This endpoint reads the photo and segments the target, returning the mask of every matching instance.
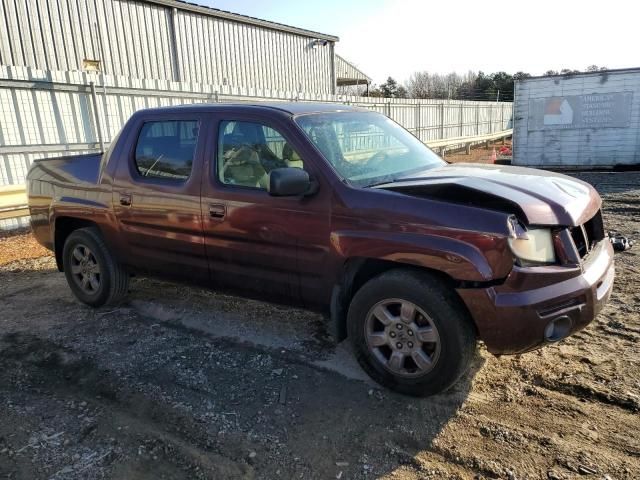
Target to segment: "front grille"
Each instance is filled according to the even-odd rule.
[[[604,229],[601,211],[599,211],[592,218],[585,223],[579,226],[573,227],[570,230],[571,236],[580,258],[584,258],[598,242],[604,239]]]

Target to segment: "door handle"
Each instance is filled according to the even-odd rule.
[[[226,213],[226,209],[225,205],[219,204],[210,204],[209,207],[209,214],[211,218],[219,219],[223,219]]]
[[[131,206],[132,200],[132,198],[130,194],[120,194],[120,199],[119,201],[121,206]]]

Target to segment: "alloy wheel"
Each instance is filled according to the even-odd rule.
[[[412,302],[400,299],[386,299],[374,305],[369,312],[365,324],[365,338],[369,349],[382,366],[395,375],[403,377],[417,377],[428,373],[436,364],[440,351],[440,338],[436,327],[433,321],[425,312]]]

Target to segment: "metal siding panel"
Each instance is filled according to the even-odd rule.
[[[214,76],[212,62],[213,64],[212,52],[210,46],[208,35],[208,19],[205,17],[200,17],[198,26],[200,42],[199,48],[203,59],[204,73],[203,75],[205,84],[212,85]]]
[[[231,75],[229,66],[230,64],[229,39],[228,22],[224,21],[218,21],[220,47],[221,49],[221,67],[222,85],[227,85],[231,79]]]
[[[174,63],[173,58],[174,55],[171,37],[171,26],[170,19],[171,11],[168,9],[159,9],[158,12],[159,29],[162,33],[162,37],[163,51],[166,52],[165,65],[165,69],[168,73],[167,80],[173,80],[177,78],[177,74]]]
[[[147,27],[153,34],[153,41],[151,47],[154,59],[152,63],[155,67],[156,73],[153,78],[160,79],[167,79],[172,78],[171,71],[166,62],[169,57],[168,52],[164,51],[165,42],[163,35],[164,31],[161,26],[159,19],[160,12],[158,10],[155,6],[151,6],[148,11]]]
[[[141,54],[138,38],[140,34],[137,24],[137,17],[135,13],[135,7],[128,2],[122,2],[121,5],[125,14],[125,19],[124,17],[126,39],[125,41],[128,46],[128,52],[130,68],[134,77],[139,78],[143,78],[144,66],[142,59],[140,58]]]
[[[65,47],[64,42],[63,29],[66,24],[61,16],[60,8],[58,0],[47,0],[47,5],[50,21],[50,26],[54,51],[56,56],[57,66],[57,70],[67,70],[69,65],[67,50]]]
[[[293,35],[286,34],[287,42],[286,44],[287,52],[286,56],[289,75],[289,80],[291,87],[290,89],[294,92],[299,92],[298,83],[299,83],[298,78],[296,74],[295,63],[295,53],[294,39]]]
[[[135,36],[135,40],[138,47],[139,54],[138,61],[142,66],[142,71],[138,78],[144,79],[147,78],[151,78],[152,72],[151,61],[148,54],[149,50],[148,33],[146,30],[144,14],[144,9],[145,5],[137,4],[133,4],[132,14],[134,19],[134,26],[136,29]]]
[[[202,54],[198,40],[198,30],[197,26],[198,22],[198,17],[195,15],[190,15],[190,37],[191,41],[190,46],[190,54],[192,59],[194,71],[194,80],[199,83],[204,83],[202,63]]]
[[[6,12],[8,16],[8,22],[10,26],[10,34],[12,37],[14,47],[13,54],[16,65],[28,65],[29,63],[25,42],[27,37],[23,35],[22,29],[23,29],[20,19],[20,13],[15,0],[8,2]]]
[[[12,44],[8,13],[5,6],[6,0],[2,0],[0,3],[0,64],[7,65],[14,65],[14,57],[12,51],[11,44]]]
[[[84,48],[84,53],[83,58],[93,59],[97,59],[97,53],[95,49],[94,43],[93,28],[89,18],[88,10],[86,0],[77,1],[81,32]],[[80,63],[80,68],[83,66]]]
[[[72,0],[59,0],[59,4],[63,17],[65,21],[64,25],[69,27],[67,28],[63,27],[64,43],[67,54],[67,70],[76,70],[80,69],[84,52],[78,20],[78,16],[74,9],[76,3]]]
[[[111,6],[111,1],[98,0],[94,0],[94,4],[96,12],[99,39],[104,63],[102,70],[105,73],[112,74],[116,73],[116,66],[119,62],[118,55],[118,47],[117,42],[112,42],[109,33],[113,31],[112,24],[112,19],[107,12],[107,6]]]
[[[196,42],[194,44],[194,55],[197,55],[198,59],[196,63],[196,66],[200,73],[199,77],[202,84],[210,84],[210,77],[208,55],[208,49],[205,47],[202,26],[204,20],[201,16],[195,17],[194,15],[195,33]]]
[[[232,59],[235,69],[235,80],[232,86],[236,87],[244,85],[244,77],[242,55],[242,51],[240,47],[240,38],[239,25],[235,22],[231,22],[233,34],[232,37],[233,54]]]
[[[186,46],[188,45],[188,38],[186,28],[186,21],[185,16],[178,11],[176,17],[176,21],[178,28],[178,44],[177,46],[180,53],[180,64],[182,69],[183,81],[193,81],[193,76],[191,68],[192,68],[190,60],[188,56],[188,50]]]
[[[101,62],[101,68],[103,73],[113,73],[113,64],[111,56],[111,47],[108,36],[105,34],[106,28],[106,19],[103,11],[101,7],[105,1],[101,0],[94,0],[91,6],[90,18],[92,21],[92,31],[95,42],[96,53],[98,54],[98,58]]]
[[[196,73],[194,69],[193,49],[189,47],[193,45],[191,25],[191,14],[182,14],[178,10],[178,15],[181,19],[181,23],[183,39],[180,46],[183,53],[183,57],[185,60],[185,64],[188,75],[187,77],[190,82],[196,82]]]
[[[282,61],[283,57],[282,50],[282,44],[280,36],[280,32],[274,31],[273,33],[274,47],[275,45],[276,62],[275,62],[277,77],[277,89],[284,92],[286,89],[286,85],[285,70],[282,66]]]
[[[33,41],[29,17],[26,7],[26,2],[23,0],[16,0],[15,4],[16,6],[16,12],[22,46],[25,59],[23,65],[38,68],[38,64],[33,45]]]
[[[260,79],[259,68],[259,53],[255,47],[253,26],[249,25],[244,25],[244,45],[247,53],[248,61],[248,70],[250,74],[250,78],[247,87],[255,89],[259,86]]]
[[[135,76],[135,74],[130,63],[131,56],[130,51],[132,47],[128,41],[127,29],[130,28],[127,24],[127,14],[124,6],[120,0],[114,0],[111,2],[114,21],[114,35],[118,44],[120,57],[120,61],[118,66],[114,68],[114,74],[131,77]]]
[[[146,4],[136,4],[136,13],[138,29],[138,36],[143,57],[144,72],[142,78],[146,79],[157,78],[157,62],[155,58],[153,33],[149,27],[149,14],[148,16],[149,5],[145,3]]]
[[[213,83],[219,86],[222,84],[222,79],[223,75],[222,68],[222,63],[221,42],[219,32],[219,23],[217,19],[210,19],[209,22],[211,34],[211,40],[213,44],[215,60],[215,75]]]
[[[249,80],[249,69],[247,65],[246,51],[245,51],[243,43],[244,27],[240,24],[234,21],[235,35],[236,60],[239,72],[238,82],[234,85],[237,87],[246,87]]]
[[[296,92],[299,93],[305,90],[303,83],[303,75],[302,66],[300,60],[300,36],[292,36],[292,58],[294,71]]]
[[[156,73],[154,78],[159,79],[172,79],[171,69],[167,62],[170,58],[170,53],[167,47],[168,43],[164,41],[163,35],[164,31],[160,26],[159,17],[161,13],[156,6],[150,6],[148,13],[147,27],[153,37],[153,41],[150,47],[153,53],[154,62]]]
[[[271,31],[260,31],[260,37],[265,53],[265,65],[266,73],[262,83],[263,88],[275,89],[275,73],[274,68],[275,62],[273,49],[271,43]]]
[[[55,41],[52,30],[49,8],[47,0],[40,0],[38,3],[38,16],[40,32],[43,44],[42,47],[45,58],[46,68],[52,70],[60,70],[60,65],[58,61]]]

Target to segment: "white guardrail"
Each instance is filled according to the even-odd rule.
[[[11,185],[7,186],[0,186],[0,220],[4,220],[28,216],[29,212],[27,204],[27,200],[26,189],[24,185]],[[503,131],[476,136],[464,137],[458,137],[425,142],[428,146],[444,155],[447,149],[454,148],[466,148],[468,154],[472,145],[506,138],[513,135],[513,130],[509,129]],[[46,146],[42,146],[41,152],[46,150]],[[86,148],[88,146],[83,144],[80,149]],[[56,146],[58,150],[61,148]]]

